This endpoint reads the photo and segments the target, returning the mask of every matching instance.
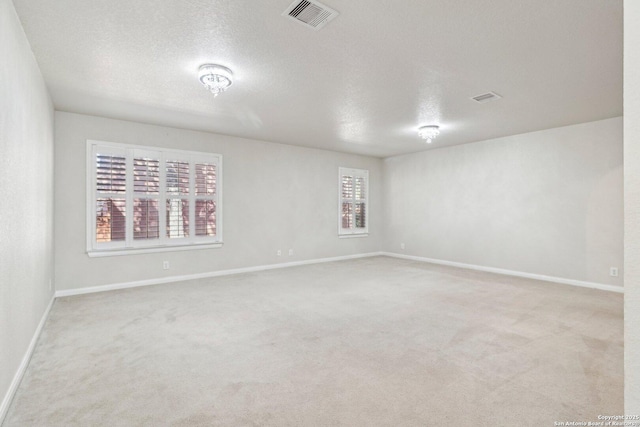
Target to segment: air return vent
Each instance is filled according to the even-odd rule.
[[[338,15],[338,12],[322,4],[315,1],[301,0],[296,0],[288,7],[282,15],[287,16],[297,22],[315,30],[319,30]]]
[[[479,103],[485,103],[500,99],[502,98],[501,96],[494,92],[489,92],[487,93],[472,97],[473,100]]]

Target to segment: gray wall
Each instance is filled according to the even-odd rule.
[[[622,277],[609,277],[609,267],[618,267],[623,274],[623,256],[622,117],[536,132],[385,159],[383,174],[384,189],[385,251],[436,259],[583,281],[622,286]],[[407,246],[404,251],[400,249],[401,242]]]
[[[625,34],[624,43],[625,47],[624,82],[624,106],[625,116],[624,123],[625,217],[625,303],[625,413],[635,415],[640,414],[640,70],[640,25],[640,3],[636,0],[626,0],[624,4]]]
[[[382,243],[381,194],[381,175],[382,163],[381,159],[238,138],[213,134],[61,112],[56,112],[55,188],[56,194],[55,228],[56,236],[56,289],[72,289],[173,276],[207,273],[212,271],[380,251]],[[89,258],[86,253],[86,139],[219,153],[223,155],[223,228],[224,244],[222,248],[98,258]],[[370,235],[366,238],[339,239],[337,234],[338,170],[340,166],[366,169],[370,170]],[[162,270],[162,260],[169,260],[170,270]],[[283,250],[283,257],[275,256],[278,249]],[[294,256],[288,256],[288,249],[294,249]]]
[[[2,199],[0,206],[0,399],[4,399],[39,323],[52,296],[48,281],[53,277],[52,223],[53,212],[53,109],[46,87],[12,4],[10,0],[0,0],[0,184]]]

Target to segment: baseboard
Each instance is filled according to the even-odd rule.
[[[284,268],[306,265],[338,261],[362,258],[384,255],[380,252],[369,253],[307,260],[258,266],[215,271],[195,274],[174,276],[128,282],[74,289],[56,291],[55,297],[63,297],[123,289],[154,285],[175,282],[239,274]]]
[[[55,297],[64,297],[123,289],[162,284],[183,281],[239,274],[322,263],[354,259],[378,256],[385,256],[449,266],[531,279],[621,293],[625,292],[624,288],[616,286],[536,274],[496,268],[428,258],[388,252],[373,252],[370,253],[324,258],[240,268],[185,275],[173,276],[90,287],[56,291]]]
[[[624,287],[596,283],[536,274],[482,266],[442,260],[428,258],[388,252],[382,252],[381,255],[404,259],[417,261],[460,268],[493,273],[512,276],[532,279],[562,284],[589,288],[620,293],[624,293]]]
[[[188,275],[174,276],[76,289],[56,291],[54,296],[49,303],[38,325],[27,350],[9,387],[0,406],[0,426],[6,416],[10,405],[28,365],[42,330],[47,320],[55,298],[69,296],[123,289],[196,279],[207,278],[246,273],[338,261],[379,256],[385,256],[480,271],[570,285],[620,293],[625,292],[623,287],[529,273],[462,263],[388,252],[375,252],[369,253],[307,260],[224,270]]]
[[[2,425],[14,396],[20,384],[34,351],[42,330],[46,322],[55,299],[53,295],[36,329],[25,354],[4,397],[0,406],[0,425]]]

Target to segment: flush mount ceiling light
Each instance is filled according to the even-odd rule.
[[[439,130],[439,126],[435,125],[426,125],[428,126],[423,126],[418,129],[418,133],[421,138],[426,140],[427,143],[431,143],[434,138],[440,133]]]
[[[228,68],[220,65],[212,64],[205,64],[199,67],[199,80],[207,89],[213,93],[215,97],[226,90],[233,82],[233,72]]]

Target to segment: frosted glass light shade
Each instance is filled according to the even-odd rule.
[[[439,126],[435,125],[426,125],[428,126],[423,126],[418,129],[418,133],[421,138],[426,140],[427,143],[431,143],[434,138],[440,133],[439,130]]]
[[[214,64],[204,64],[199,69],[199,80],[207,89],[213,93],[215,98],[217,96],[233,84],[233,73],[229,68]]]

